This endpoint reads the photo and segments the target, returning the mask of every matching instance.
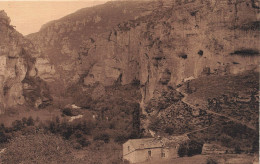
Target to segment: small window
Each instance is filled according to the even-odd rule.
[[[165,153],[163,151],[161,154],[162,159],[163,158],[165,157]]]
[[[128,146],[128,151],[130,151],[130,146]]]
[[[151,150],[148,151],[148,156],[151,156]]]

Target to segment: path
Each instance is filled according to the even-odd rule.
[[[207,107],[203,107],[201,108],[196,106],[192,104],[187,101],[188,94],[181,92],[179,88],[176,89],[176,90],[181,93],[184,97],[183,96],[182,101],[191,107],[195,109],[200,109],[206,111],[207,113],[216,115],[220,117],[224,117],[232,121],[246,126],[251,129],[256,130],[256,128],[249,124],[247,124],[241,121],[236,119],[229,116],[227,116],[223,114],[217,113],[213,111],[207,109]]]

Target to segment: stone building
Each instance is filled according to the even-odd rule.
[[[155,161],[167,159],[178,158],[178,150],[181,143],[186,142],[190,139],[186,136],[174,136],[176,137],[166,138],[155,138],[135,139],[131,139],[127,141],[127,142],[123,144],[123,160],[129,161],[131,163],[136,163],[150,161]]]

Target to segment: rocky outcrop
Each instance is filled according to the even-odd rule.
[[[30,77],[34,78],[39,74],[33,71],[35,61],[39,54],[31,42],[23,38],[23,36],[15,30],[13,26],[10,25],[10,19],[4,11],[0,11],[0,34],[1,38],[0,43],[0,113],[4,113],[4,109],[14,106],[18,105],[22,105],[26,103],[26,95],[23,93],[28,90],[25,86],[24,79]],[[38,98],[41,99],[41,95],[39,92]],[[33,89],[30,91],[35,92]]]

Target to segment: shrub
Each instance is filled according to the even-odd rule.
[[[12,122],[12,127],[14,131],[18,131],[22,129],[23,128],[24,128],[23,122],[20,120],[14,120],[16,121]]]
[[[139,80],[135,78],[132,82],[131,84],[134,86],[138,86],[136,87],[140,86],[140,80]]]
[[[127,136],[123,134],[120,134],[116,136],[115,137],[114,141],[120,144],[124,143],[125,142],[126,142],[128,137]]]
[[[211,158],[208,158],[207,160],[207,164],[218,164],[216,160]]]
[[[165,132],[165,133],[169,133],[167,134],[172,135],[174,133],[174,129],[171,127],[166,127]]]
[[[156,132],[161,128],[160,125],[160,119],[159,118],[156,118],[152,119],[149,125],[149,129],[150,129]]]
[[[178,153],[179,157],[183,157],[188,154],[188,144],[186,143],[182,143],[179,148],[178,151]]]
[[[8,137],[5,133],[0,131],[0,143],[3,143],[7,142],[9,138]]]
[[[235,152],[236,154],[240,154],[241,153],[241,149],[239,145],[236,145],[235,148]]]
[[[67,116],[73,116],[72,110],[69,108],[64,108],[62,111],[63,114]]]
[[[25,117],[23,117],[22,120],[23,125],[27,124],[27,118]]]
[[[199,50],[198,53],[200,56],[203,56],[203,51],[201,50]]]
[[[101,140],[105,142],[106,143],[108,143],[110,140],[110,136],[106,133],[99,133],[94,136],[94,140]]]
[[[79,138],[78,137],[77,142],[83,147],[85,147],[90,145],[90,141],[84,137],[83,136]]]
[[[188,55],[183,53],[182,53],[178,55],[180,58],[187,59],[188,57]]]
[[[68,140],[71,136],[73,134],[73,130],[72,126],[69,125],[65,127],[67,128],[63,130],[62,135],[64,138]]]
[[[34,121],[32,117],[30,116],[27,120],[26,124],[28,125],[26,126],[34,126]]]
[[[191,140],[188,145],[188,156],[196,155],[197,154],[201,154],[203,145],[202,143],[192,140]]]

